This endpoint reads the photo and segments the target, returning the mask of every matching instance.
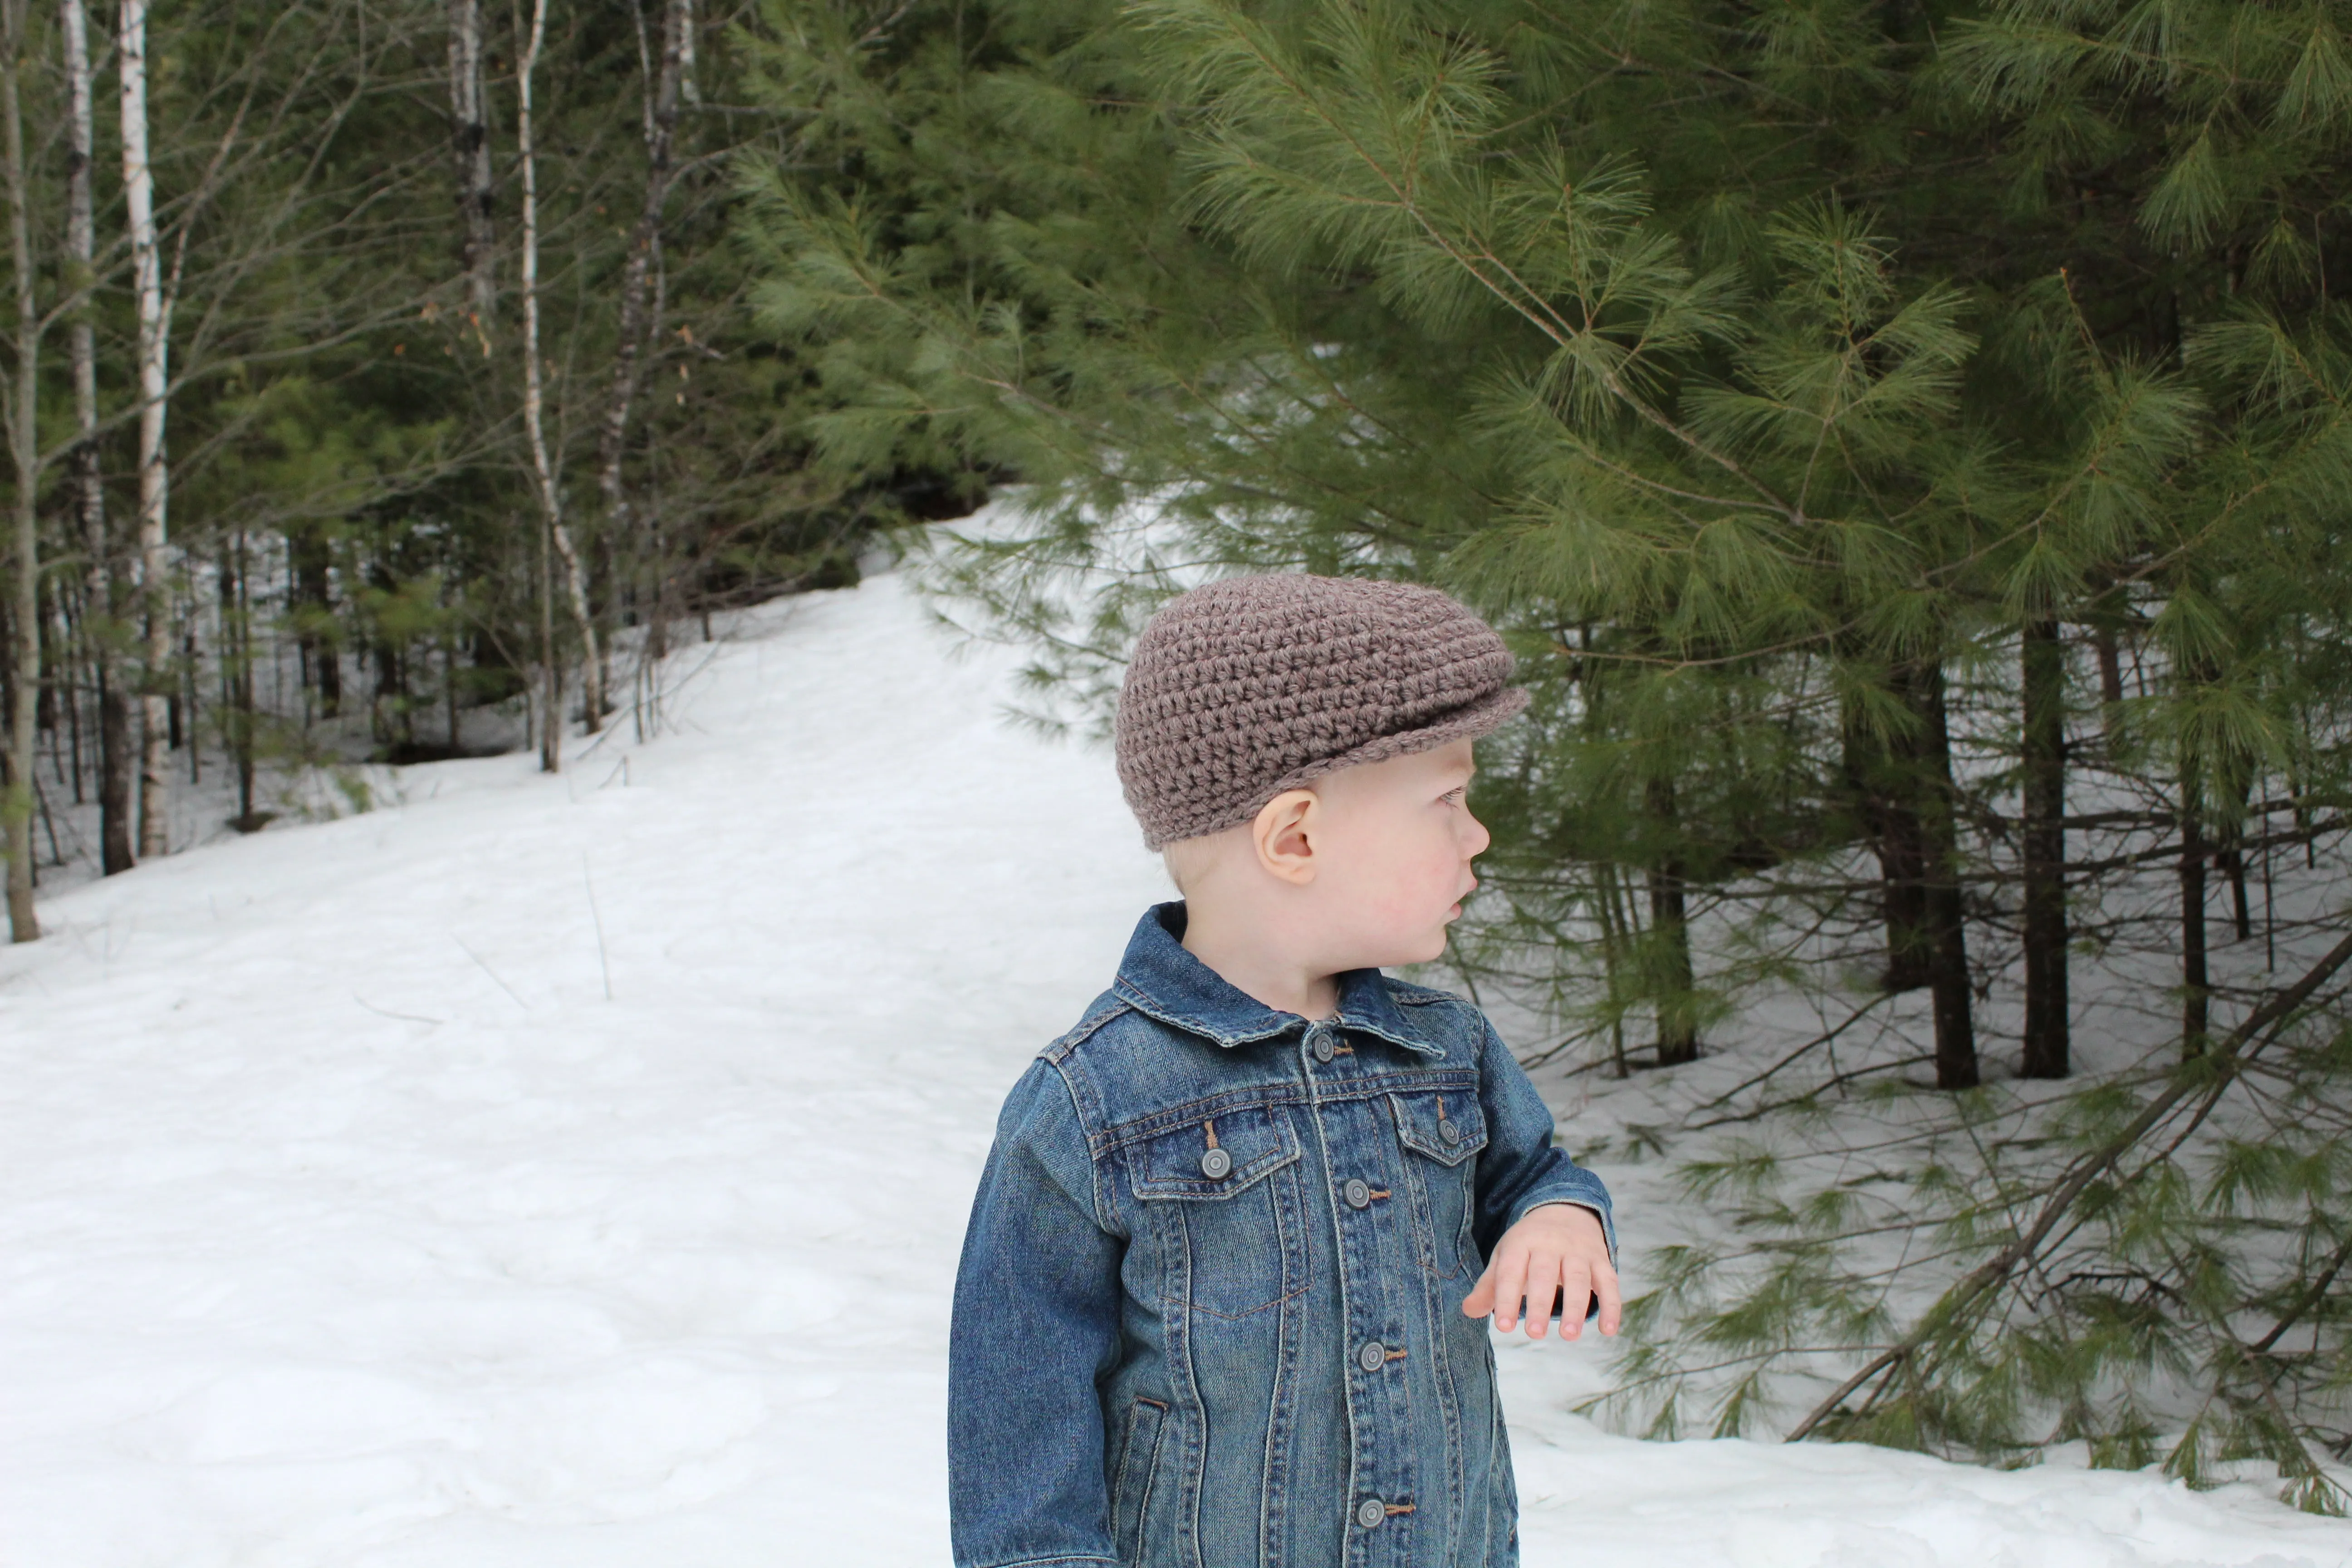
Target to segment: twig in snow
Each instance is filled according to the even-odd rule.
[[[445,1021],[418,1016],[390,1011],[374,1006],[354,991],[352,994],[355,1002],[367,1011],[390,1019],[420,1023],[432,1026],[438,1026]]]
[[[518,1006],[528,1012],[528,1005],[487,963],[484,959],[453,932],[451,937],[472,962],[478,966],[514,1001]]]
[[[609,1002],[613,1000],[608,955],[604,934],[594,893],[587,852],[583,848],[583,877],[598,942],[600,961],[605,999]]]
[[[1842,1022],[1809,1040],[1763,1071],[1726,1090],[1696,1109],[1712,1110],[1727,1102],[1737,1094],[1762,1083],[1817,1047],[1832,1043],[1843,1034],[1895,993],[1882,991],[1853,1011]]]

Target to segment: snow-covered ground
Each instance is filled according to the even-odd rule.
[[[1135,917],[1167,887],[1124,811],[1107,754],[1040,743],[995,718],[1013,659],[986,647],[958,662],[898,575],[751,613],[671,700],[676,732],[625,752],[612,740],[551,779],[523,755],[408,770],[398,805],[201,848],[48,901],[49,941],[0,954],[0,1563],[8,1568],[451,1565],[944,1564],[943,1389],[949,1289],[966,1205],[1003,1088],[1107,981]],[[2005,1474],[1860,1447],[1628,1441],[1565,1412],[1570,1395],[1599,1386],[1593,1347],[1515,1342],[1503,1353],[1533,1568],[1624,1562],[1648,1568],[2352,1564],[2352,1524],[2294,1514],[2249,1484],[2198,1494],[2157,1477],[2053,1464]]]

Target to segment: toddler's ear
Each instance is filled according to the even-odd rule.
[[[1312,790],[1298,788],[1283,792],[1260,809],[1252,826],[1252,840],[1260,866],[1275,878],[1301,887],[1311,881],[1315,874],[1315,838],[1320,828],[1320,801]]]

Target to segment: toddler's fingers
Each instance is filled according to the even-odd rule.
[[[1506,1245],[1497,1255],[1494,1268],[1495,1307],[1495,1327],[1507,1333],[1512,1330],[1520,1314],[1520,1304],[1527,1290],[1529,1258],[1524,1247]]]
[[[1555,1295],[1561,1279],[1562,1259],[1556,1254],[1532,1250],[1526,1279],[1527,1316],[1526,1331],[1531,1339],[1541,1339],[1548,1331]]]
[[[1561,1335],[1564,1340],[1573,1340],[1580,1336],[1588,1305],[1593,1294],[1593,1275],[1590,1265],[1582,1259],[1571,1258],[1563,1260],[1561,1275]]]
[[[1499,1259],[1489,1263],[1462,1303],[1462,1310],[1465,1315],[1475,1318],[1485,1317],[1496,1308],[1495,1281]]]
[[[1598,1327],[1603,1335],[1613,1335],[1618,1332],[1622,1321],[1622,1304],[1620,1282],[1613,1268],[1604,1263],[1596,1263],[1593,1268],[1593,1292],[1599,1297],[1600,1306]]]

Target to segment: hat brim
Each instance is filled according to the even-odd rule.
[[[1530,701],[1528,690],[1519,687],[1506,687],[1445,714],[1432,723],[1374,737],[1345,752],[1301,764],[1222,816],[1216,824],[1190,836],[1204,836],[1251,821],[1276,795],[1345,769],[1428,751],[1458,740],[1482,738],[1521,712]],[[1168,839],[1146,845],[1156,851]]]

